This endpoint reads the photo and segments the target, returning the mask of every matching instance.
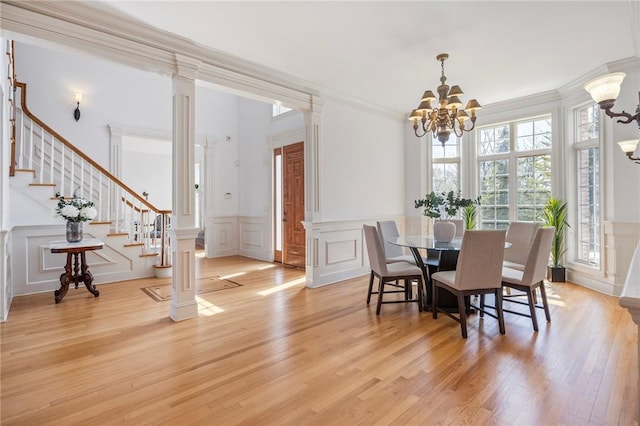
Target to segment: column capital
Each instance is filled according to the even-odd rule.
[[[176,71],[174,74],[174,77],[184,78],[194,80],[197,78],[199,70],[202,64],[201,61],[194,58],[176,53],[175,55]]]

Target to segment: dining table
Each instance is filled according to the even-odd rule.
[[[463,237],[457,237],[450,241],[446,242],[436,240],[434,237],[421,235],[407,235],[388,239],[389,243],[409,249],[413,256],[417,265],[423,272],[424,281],[423,298],[423,309],[430,311],[432,308],[432,289],[431,274],[435,272],[449,270],[455,270],[460,249],[462,245]],[[457,299],[453,296],[445,292],[439,299],[439,306],[446,308],[457,309]],[[434,261],[425,263],[425,259],[421,253],[421,249],[425,251],[429,260]]]
[[[455,270],[460,249],[462,245],[463,237],[456,237],[450,241],[438,241],[434,237],[422,235],[408,235],[389,238],[388,243],[407,248],[411,251],[417,266],[419,266],[423,272],[423,309],[431,312],[433,295],[432,287],[431,274],[437,272],[442,271]],[[455,296],[447,292],[442,292],[438,299],[439,307],[446,309],[457,310],[457,300]],[[472,313],[469,298],[466,296],[467,313]],[[426,250],[427,258],[427,263],[425,263],[425,259],[419,250]],[[505,241],[505,248],[511,247],[511,243]]]

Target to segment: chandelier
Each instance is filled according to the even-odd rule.
[[[606,115],[614,119],[618,118],[617,123],[628,124],[636,121],[640,130],[640,91],[638,94],[639,102],[634,115],[626,112],[624,110],[620,113],[613,112],[612,109],[621,89],[621,84],[627,74],[620,72],[603,75],[584,84],[584,88],[599,105]],[[625,140],[617,143],[630,160],[640,164],[640,157],[634,157],[633,155],[640,141],[639,139]]]
[[[459,97],[464,94],[458,85],[450,87],[445,84],[446,78],[444,71],[444,61],[448,58],[448,54],[442,53],[435,58],[441,62],[441,71],[440,84],[437,88],[438,98],[438,106],[434,108],[431,103],[437,99],[431,90],[425,91],[418,107],[411,112],[409,118],[413,123],[414,134],[418,137],[423,137],[428,131],[444,145],[453,130],[456,136],[461,137],[464,133],[472,130],[475,126],[476,112],[481,109],[481,105],[474,99],[469,100],[465,108],[461,110],[462,102]],[[470,119],[471,123],[469,128],[465,127],[466,121]],[[422,134],[418,134],[420,126]]]

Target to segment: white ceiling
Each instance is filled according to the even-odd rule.
[[[398,111],[410,112],[425,89],[435,90],[440,76],[440,64],[435,59],[437,54],[445,52],[451,56],[445,63],[446,83],[460,85],[465,93],[463,101],[474,98],[484,105],[559,88],[609,62],[640,55],[640,0],[628,1],[470,1],[396,1],[314,2],[230,1],[110,1],[106,3],[122,12],[161,29],[178,34],[199,43],[308,81],[332,93],[341,93]]]

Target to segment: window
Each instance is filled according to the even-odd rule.
[[[521,120],[478,129],[478,153],[479,193],[481,197],[480,229],[506,229],[510,221],[542,221],[543,206],[551,195],[551,161],[552,125],[550,115],[533,119]]]
[[[436,192],[447,192],[452,191],[457,192],[460,188],[460,147],[459,140],[453,132],[443,148],[441,141],[436,138],[432,138],[432,190]]]
[[[577,185],[576,202],[577,206],[576,229],[576,260],[599,268],[600,262],[600,198],[599,185],[600,177],[599,126],[599,109],[597,105],[591,104],[575,110],[575,138],[573,146],[576,158]]]

